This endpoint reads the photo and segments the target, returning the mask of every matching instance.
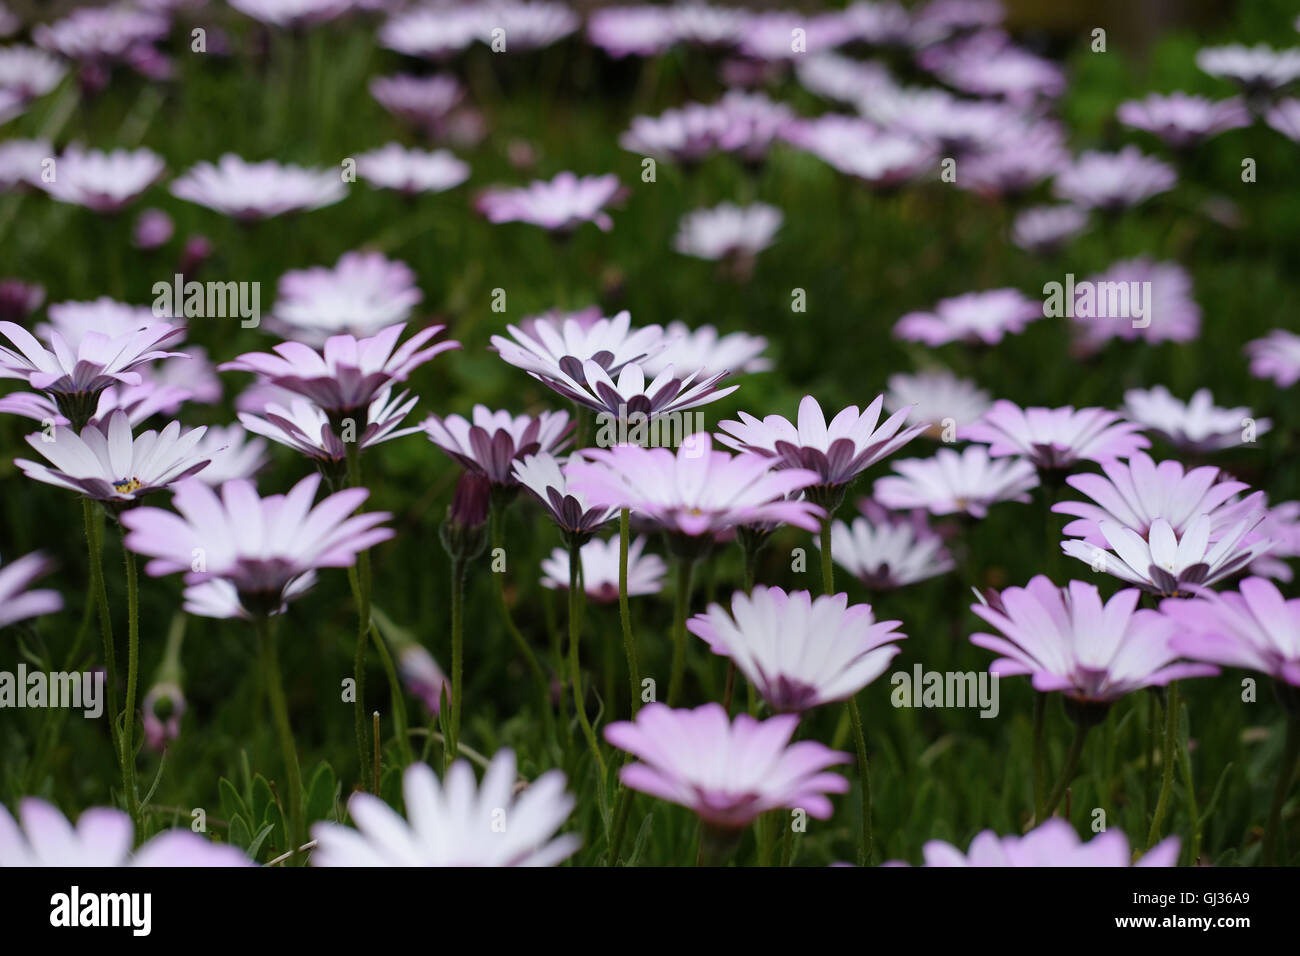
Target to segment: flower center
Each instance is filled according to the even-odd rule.
[[[113,486],[118,493],[124,494],[134,492],[142,487],[142,483],[138,478],[132,477],[119,480],[113,482]]]

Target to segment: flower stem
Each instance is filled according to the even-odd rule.
[[[1055,811],[1076,774],[1084,746],[1090,727],[1086,724],[1081,723],[1076,725],[1076,731],[1060,775],[1048,798],[1042,814],[1038,821],[1040,823],[1050,817]]]
[[[1162,823],[1167,812],[1172,793],[1174,770],[1177,759],[1175,755],[1179,699],[1176,682],[1170,682],[1167,689],[1164,734],[1161,750],[1162,768],[1162,782],[1148,835],[1147,846],[1148,851],[1159,840]]]
[[[461,707],[463,692],[463,596],[465,572],[465,560],[457,558],[452,560],[451,579],[451,612],[452,660],[450,713],[445,751],[445,765],[448,769],[458,752],[460,731]]]
[[[370,791],[371,786],[369,730],[365,707],[365,665],[370,626],[370,595],[371,577],[368,551],[363,550],[358,554],[355,578],[355,598],[358,616],[358,627],[354,651],[354,724],[362,788]],[[349,487],[363,487],[360,458],[360,441],[354,440],[345,443]]]
[[[855,740],[861,787],[861,841],[858,853],[858,866],[865,866],[869,864],[873,846],[872,813],[872,802],[870,770],[861,715],[854,695],[848,698],[847,707]]]
[[[820,534],[821,552],[821,565],[823,589],[824,594],[829,595],[834,593],[833,584],[832,537],[832,516],[829,511],[823,521]]]
[[[630,531],[630,512],[628,508],[622,508],[620,515],[619,599],[619,610],[625,653],[627,660],[631,707],[631,716],[635,716],[639,708],[640,700],[640,675],[637,649],[631,623],[628,596],[628,555]]]
[[[117,724],[117,669],[111,617],[108,604],[103,572],[101,527],[94,503],[90,498],[83,497],[82,502],[89,561],[89,590],[97,606],[105,661],[110,734],[122,773],[125,779],[125,770],[122,766],[122,750]]]
[[[694,562],[692,558],[684,556],[677,559],[677,583],[672,635],[673,643],[673,652],[670,685],[668,697],[668,706],[673,707],[677,705],[681,694],[685,668],[686,636],[686,618],[688,613]]]
[[[125,567],[128,607],[128,667],[125,706],[123,712],[122,741],[122,758],[123,784],[126,795],[128,812],[132,819],[137,834],[142,834],[139,816],[139,799],[136,784],[134,736],[135,706],[139,664],[139,598],[138,573],[135,556],[125,545],[125,530],[123,529],[123,551]]]
[[[1034,819],[1036,822],[1044,819],[1044,814],[1046,795],[1046,775],[1044,759],[1044,731],[1047,695],[1039,693],[1035,697],[1033,723],[1033,739],[1032,764]]]
[[[582,602],[585,597],[581,580],[581,560],[580,547],[572,543],[569,548],[569,601],[568,616],[569,638],[569,667],[576,713],[583,733],[596,762],[602,784],[606,779],[606,766],[599,748],[598,740],[586,713],[580,666],[580,642],[581,636],[580,617]]]
[[[291,865],[297,865],[300,853],[299,848],[306,842],[302,806],[302,784],[297,752],[291,728],[281,675],[274,628],[270,617],[258,616],[254,621],[259,647],[263,676],[285,766],[289,801]]]
[[[1287,721],[1286,736],[1282,764],[1273,795],[1266,829],[1263,839],[1263,849],[1262,862],[1266,865],[1274,865],[1279,855],[1279,845],[1282,841],[1281,824],[1282,810],[1300,759],[1300,718],[1290,716]]]
[[[532,673],[537,685],[542,708],[542,717],[547,729],[547,739],[553,739],[553,717],[549,701],[549,682],[539,663],[536,655],[516,625],[505,594],[504,573],[492,573],[499,612],[503,623],[513,642]],[[490,511],[490,531],[493,554],[499,548],[504,549],[504,506],[494,503]]]

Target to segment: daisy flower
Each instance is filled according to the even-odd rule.
[[[153,313],[151,308],[123,303],[106,296],[90,301],[69,301],[51,304],[47,310],[49,322],[35,326],[36,335],[49,340],[56,331],[70,348],[77,349],[88,332],[95,332],[115,340],[164,321]],[[185,334],[182,328],[177,330],[179,335]]]
[[[1038,206],[1027,209],[1017,215],[1012,225],[1012,241],[1020,248],[1033,252],[1050,252],[1058,249],[1071,239],[1084,231],[1088,224],[1088,211],[1072,205]]]
[[[576,452],[570,455],[564,466],[550,453],[544,452],[526,456],[516,456],[513,465],[514,479],[532,493],[568,540],[575,539],[583,541],[611,519],[618,510],[607,506],[590,507],[583,496],[569,487],[568,471],[572,463],[583,460],[581,454]],[[566,588],[568,580],[567,575],[562,579]],[[567,550],[565,550],[565,567],[567,570]]]
[[[169,22],[165,17],[135,9],[125,5],[111,5],[102,7],[80,7],[54,23],[37,25],[32,29],[32,37],[38,46],[75,60],[96,62],[122,60],[134,49],[161,39],[169,32]]]
[[[582,22],[578,14],[563,3],[534,0],[522,3],[515,0],[491,0],[481,8],[482,26],[481,40],[491,43],[492,31],[498,28],[504,31],[505,52],[540,49],[553,44],[577,31]]]
[[[441,783],[427,764],[409,765],[403,776],[403,800],[407,815],[405,819],[377,797],[360,791],[348,800],[348,812],[357,829],[325,821],[314,825],[311,834],[317,845],[310,862],[316,866],[555,866],[578,850],[581,840],[576,834],[555,835],[573,810],[575,800],[566,792],[563,772],[550,770],[520,790],[516,781],[516,759],[512,750],[502,749],[493,758],[478,787],[468,760],[456,760]]]
[[[460,103],[464,97],[465,91],[459,80],[449,74],[438,74],[422,77],[404,74],[371,78],[369,89],[372,96],[386,109],[396,117],[431,132],[435,131]]]
[[[1167,837],[1148,850],[1137,862],[1133,862],[1128,838],[1120,830],[1109,830],[1098,835],[1088,842],[1081,841],[1073,827],[1065,819],[1051,818],[1025,834],[1000,837],[992,830],[982,831],[972,840],[966,854],[950,843],[938,840],[930,840],[923,846],[924,866],[932,867],[1172,867],[1177,865],[1180,842],[1177,836]]]
[[[1300,380],[1300,335],[1277,328],[1263,338],[1246,343],[1245,351],[1250,359],[1250,373],[1257,378],[1273,380],[1280,388],[1289,388]]]
[[[895,474],[878,479],[874,487],[873,498],[883,506],[894,510],[924,509],[935,515],[962,513],[977,518],[985,517],[991,505],[1004,501],[1030,501],[1029,492],[1040,484],[1037,473],[1032,463],[1020,458],[992,458],[984,446],[972,445],[959,452],[950,448],[942,448],[930,459],[904,459],[894,463]]]
[[[633,330],[629,311],[623,310],[612,318],[601,318],[597,315],[594,321],[583,321],[584,315],[570,315],[559,321],[547,319],[507,326],[510,337],[492,335],[491,345],[506,362],[528,372],[546,384],[578,377],[586,361],[595,361],[608,375],[616,375],[628,364],[642,362],[668,346],[662,329],[658,324]]]
[[[648,376],[656,376],[670,367],[680,374],[723,372],[733,374],[761,372],[771,368],[771,362],[761,356],[767,345],[767,338],[742,332],[721,335],[713,325],[704,325],[693,331],[681,321],[673,321],[665,328],[663,338],[664,348],[639,363]]]
[[[343,437],[332,427],[327,413],[306,399],[290,393],[284,403],[269,400],[259,412],[241,411],[238,416],[243,428],[290,448],[318,462],[336,464],[345,461],[347,450]],[[405,391],[393,396],[391,388],[385,388],[375,395],[368,408],[365,426],[358,435],[348,435],[348,441],[357,441],[360,451],[420,431],[419,427],[397,428],[419,399]]]
[[[989,393],[970,380],[960,379],[944,368],[909,375],[900,373],[890,376],[884,399],[885,408],[892,412],[907,410],[907,422],[925,425],[928,437],[940,437],[948,423],[955,429],[968,425],[978,420],[991,406]]]
[[[483,35],[482,14],[478,7],[467,6],[415,6],[391,15],[379,29],[378,39],[381,46],[409,56],[433,60],[444,59],[467,48]]]
[[[1249,126],[1252,120],[1244,100],[1238,97],[1220,101],[1178,92],[1167,94],[1152,93],[1142,100],[1126,101],[1118,107],[1116,115],[1120,122],[1127,126],[1152,133],[1174,148],[1185,149],[1227,130]]]
[[[1150,441],[1140,434],[1140,426],[1123,420],[1119,414],[1100,408],[1022,408],[1007,400],[999,400],[979,421],[963,428],[959,437],[988,446],[990,457],[1023,456],[1040,469],[1049,470],[1069,469],[1084,461],[1102,462],[1116,458],[1127,458],[1135,452],[1150,447]]]
[[[1227,46],[1203,48],[1196,53],[1196,64],[1205,73],[1234,82],[1248,94],[1266,93],[1283,88],[1300,77],[1300,48],[1275,50],[1264,44],[1248,47],[1241,44],[1232,44]]]
[[[1168,341],[1183,342],[1194,340],[1199,334],[1201,323],[1201,310],[1194,298],[1190,274],[1176,263],[1155,261],[1145,257],[1115,262],[1103,273],[1089,277],[1092,287],[1099,290],[1120,287],[1147,289],[1145,325],[1137,324],[1131,315],[1075,317],[1072,324],[1081,350],[1086,353],[1096,351],[1113,338],[1129,341],[1143,340],[1152,344]]]
[[[1115,154],[1092,150],[1083,152],[1073,164],[1060,171],[1055,178],[1055,191],[1059,197],[1086,209],[1097,208],[1114,211],[1138,205],[1154,196],[1172,189],[1177,178],[1174,168],[1145,154],[1130,144]]]
[[[1261,672],[1289,685],[1300,687],[1300,599],[1286,599],[1272,582],[1257,577],[1243,579],[1237,591],[1220,593],[1204,589],[1191,599],[1162,601],[1161,611],[1175,626],[1172,648],[1189,659]]]
[[[1300,99],[1289,98],[1278,102],[1267,111],[1264,118],[1269,126],[1296,142],[1300,142]]]
[[[832,524],[832,553],[834,561],[860,581],[869,591],[891,590],[947,573],[953,569],[955,564],[940,535],[929,528],[921,511],[914,512],[909,516],[894,515],[869,501],[863,509],[868,512],[849,523],[837,521]],[[820,539],[814,541],[820,548]]]
[[[209,460],[208,466],[198,473],[199,479],[210,485],[219,485],[228,480],[250,478],[267,463],[266,449],[268,444],[261,438],[252,438],[241,424],[236,423],[225,426],[208,426],[203,437],[196,446],[196,454]]]
[[[334,267],[315,267],[287,272],[280,279],[271,325],[277,332],[315,347],[322,345],[332,335],[347,333],[361,337],[371,335],[388,326],[406,321],[422,297],[414,272],[403,262],[388,259],[378,252],[353,251],[342,254]]]
[[[53,174],[48,180],[43,177],[37,179],[36,184],[53,198],[61,202],[80,205],[100,213],[115,213],[136,199],[163,175],[164,159],[147,149],[102,151],[98,150],[83,150],[77,146],[71,146],[54,161]]]
[[[515,486],[517,482],[514,472],[515,463],[538,453],[552,454],[567,444],[572,425],[566,411],[543,412],[536,416],[512,416],[507,410],[492,411],[482,404],[474,406],[470,420],[458,415],[446,416],[430,415],[421,425],[431,441],[466,469],[483,473],[495,485]]]
[[[761,722],[743,713],[731,721],[722,706],[713,702],[692,710],[672,709],[657,701],[641,708],[633,722],[619,721],[605,727],[606,740],[641,761],[622,767],[620,777],[625,786],[692,809],[706,825],[725,830],[743,829],[761,814],[773,809],[800,808],[816,819],[828,819],[833,809],[828,795],[848,792],[848,779],[827,769],[852,760],[848,754],[836,752],[813,740],[790,743],[798,722],[797,715],[778,715]]]
[[[22,620],[59,611],[64,604],[59,592],[52,590],[28,590],[29,586],[38,578],[48,573],[52,567],[51,562],[39,552],[32,552],[18,559],[4,563],[0,570],[0,629]]]
[[[552,231],[568,233],[584,222],[593,222],[603,231],[609,231],[614,224],[604,209],[619,193],[622,187],[614,174],[581,177],[565,170],[549,181],[536,181],[527,187],[489,189],[480,194],[476,203],[477,209],[492,223],[520,221],[530,223]]]
[[[294,165],[283,165],[275,161],[249,162],[234,154],[226,153],[216,163],[200,162],[172,182],[170,190],[176,197],[204,206],[243,222],[251,222],[295,211],[309,211],[336,203],[346,197],[347,189],[338,171],[329,169],[309,169]]]
[[[759,202],[744,207],[725,202],[715,207],[695,210],[682,217],[674,243],[676,250],[683,254],[714,261],[755,256],[770,245],[782,222],[783,216],[780,209]]]
[[[893,328],[896,338],[937,346],[952,342],[992,345],[1001,341],[1004,335],[1020,333],[1029,322],[1043,317],[1042,304],[1029,299],[1016,289],[1006,288],[982,292],[973,292],[939,301],[932,312],[916,311],[903,316]]]
[[[1125,393],[1124,416],[1155,433],[1184,452],[1204,453],[1242,445],[1244,430],[1249,427],[1257,437],[1272,428],[1270,419],[1255,419],[1250,409],[1244,407],[1222,408],[1215,405],[1212,394],[1208,388],[1198,389],[1186,403],[1173,396],[1162,384],[1149,390],[1131,389]]]
[[[41,285],[11,278],[0,279],[0,321],[25,322],[32,313],[36,311],[45,300],[45,289]]]
[[[588,599],[597,603],[613,603],[619,599],[620,558],[621,536],[616,534],[606,542],[596,537],[582,545],[580,551],[582,587]],[[668,567],[658,555],[644,553],[646,538],[639,536],[630,541],[628,549],[627,593],[629,597],[661,593]],[[541,563],[542,576],[541,585],[551,590],[565,590],[569,588],[571,566],[568,547],[557,547]]]
[[[612,57],[619,58],[630,55],[651,56],[664,52],[677,39],[671,12],[668,8],[642,5],[601,7],[592,10],[587,21],[588,41]]]
[[[357,170],[360,176],[375,187],[397,190],[409,196],[419,193],[437,193],[451,189],[469,179],[470,166],[445,150],[424,151],[404,148],[398,143],[390,143],[378,149],[357,156]]]
[[[229,0],[230,6],[252,19],[281,28],[297,30],[334,19],[352,10],[355,5],[354,0]]]
[[[730,658],[776,713],[800,713],[826,703],[848,699],[882,674],[900,649],[894,642],[906,638],[897,629],[899,621],[876,622],[870,604],[848,605],[847,594],[823,595],[813,599],[807,591],[791,592],[759,585],[748,595],[740,590],[732,596],[730,614],[716,602],[686,622],[690,631],[707,643],[714,653]]]
[[[44,95],[55,89],[66,74],[67,68],[64,62],[43,50],[27,46],[15,45],[0,48],[0,91],[7,91],[22,100],[30,100]]]
[[[254,615],[245,607],[234,584],[224,579],[214,578],[183,588],[183,609],[189,614],[216,619],[237,619],[251,621]],[[289,603],[301,596],[315,586],[317,577],[314,571],[308,571],[288,581],[283,588],[280,604],[269,609],[268,614],[280,614],[285,612]]]
[[[648,381],[646,372],[640,364],[625,364],[614,378],[597,360],[589,359],[579,365],[566,359],[561,362],[562,369],[573,369],[572,374],[563,370],[553,376],[534,375],[555,391],[572,401],[595,411],[601,431],[630,421],[635,427],[638,416],[643,424],[660,417],[693,409],[716,401],[735,391],[739,385],[722,387],[720,383],[729,373],[702,370],[679,376],[669,365]]]

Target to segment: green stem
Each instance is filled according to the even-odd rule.
[[[871,779],[862,720],[855,696],[850,696],[847,703],[850,720],[854,735],[861,785],[861,811],[862,815],[861,832],[861,841],[858,854],[858,866],[865,866],[869,864],[873,847]]]
[[[680,699],[685,669],[686,635],[686,618],[689,611],[689,605],[694,563],[694,559],[684,556],[677,559],[676,592],[672,634],[673,650],[670,685],[668,697],[668,706],[675,707]]]
[[[630,512],[628,508],[622,508],[620,515],[619,606],[619,611],[625,654],[627,660],[631,707],[631,714],[634,718],[639,709],[641,692],[638,653],[631,623],[628,596],[628,555],[630,532]]]
[[[625,785],[621,785],[616,796],[613,818],[613,826],[609,842],[609,853],[607,866],[616,866],[631,810],[632,791]]]
[[[580,640],[581,636],[580,617],[582,602],[586,595],[582,592],[580,546],[571,543],[569,550],[569,606],[568,610],[569,634],[569,667],[576,713],[582,730],[597,765],[602,783],[606,780],[606,766],[600,751],[597,737],[586,713],[580,665]]]
[[[1035,697],[1033,721],[1033,739],[1032,762],[1034,821],[1043,821],[1046,796],[1046,773],[1044,759],[1044,731],[1047,695],[1039,693]]]
[[[282,683],[275,633],[271,618],[259,615],[254,621],[264,679],[286,771],[289,804],[291,865],[297,865],[300,855],[299,849],[306,842],[302,806],[302,789],[301,774]]]
[[[399,750],[404,768],[415,761],[409,738],[408,721],[402,686],[392,657],[377,625],[371,627],[370,636],[379,655],[389,684],[392,701],[395,731],[398,738]]]
[[[465,571],[465,561],[457,558],[452,560],[451,579],[451,608],[452,660],[450,714],[448,726],[448,738],[445,750],[445,765],[448,769],[458,752],[460,731],[461,707],[463,692],[463,594]]]
[[[492,573],[499,612],[503,623],[513,642],[532,673],[538,688],[543,720],[546,726],[548,740],[553,737],[552,725],[553,717],[549,702],[549,683],[534,652],[516,625],[505,594],[504,573]],[[504,549],[504,507],[494,504],[490,512],[490,531],[493,554],[499,548]]]
[[[121,741],[117,725],[117,668],[111,618],[104,579],[102,559],[102,539],[99,519],[94,510],[95,504],[90,498],[82,497],[84,523],[88,547],[90,581],[90,592],[97,605],[105,660],[110,734],[122,773],[125,778],[125,770],[122,766],[122,756]]]
[[[1047,800],[1040,822],[1051,816],[1064,796],[1077,771],[1089,729],[1088,725],[1080,723],[1076,725],[1076,731],[1060,775]]]
[[[365,704],[365,666],[370,627],[370,593],[371,577],[368,550],[358,553],[355,577],[355,598],[358,617],[358,628],[355,642],[353,671],[354,683],[354,726],[362,788],[369,791],[372,787],[369,730]],[[360,440],[344,442],[345,447],[349,487],[362,488],[361,457]]]
[[[1273,795],[1266,829],[1263,839],[1263,849],[1262,862],[1266,865],[1272,865],[1277,861],[1282,835],[1281,824],[1282,810],[1300,759],[1300,718],[1290,717],[1287,722],[1285,743],[1282,764]]]
[[[829,511],[823,521],[820,534],[821,552],[821,565],[823,589],[824,594],[829,595],[834,593],[833,584],[832,537],[832,516]]]
[[[138,574],[135,555],[125,547],[125,530],[123,529],[123,551],[125,567],[128,605],[128,663],[126,701],[123,713],[122,740],[122,760],[123,782],[127,800],[127,807],[137,834],[142,835],[139,816],[139,799],[136,784],[134,736],[135,708],[139,663],[139,599]]]
[[[1162,783],[1148,835],[1147,848],[1150,849],[1159,839],[1164,818],[1167,813],[1172,794],[1174,768],[1177,761],[1174,752],[1176,748],[1176,735],[1179,705],[1178,691],[1176,682],[1172,682],[1168,685],[1166,698],[1164,736],[1161,750],[1162,768]]]

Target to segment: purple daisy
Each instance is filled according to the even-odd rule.
[[[1007,400],[1000,400],[976,422],[962,429],[959,437],[981,444],[988,444],[991,457],[1023,456],[1040,469],[1049,470],[1069,469],[1084,461],[1102,462],[1117,458],[1126,458],[1135,452],[1150,447],[1150,441],[1140,434],[1141,426],[1123,420],[1119,414],[1102,408],[1022,408]]]
[[[978,519],[985,517],[991,505],[1004,501],[1026,502],[1030,500],[1029,492],[1040,484],[1033,463],[1020,458],[992,458],[984,446],[972,445],[959,452],[950,448],[942,448],[930,459],[904,459],[894,463],[895,474],[878,479],[874,487],[873,498],[882,505],[895,510],[924,509],[935,515],[966,514]]]
[[[619,600],[621,538],[616,534],[607,541],[596,538],[583,543],[579,549],[582,588],[587,598],[595,603],[610,604]],[[626,594],[630,597],[661,593],[668,567],[658,555],[644,553],[646,538],[639,536],[629,541]],[[564,591],[570,587],[570,548],[557,546],[540,564],[543,575],[540,583],[545,588]]]
[[[431,415],[421,425],[431,441],[466,469],[484,474],[494,485],[513,486],[519,484],[514,472],[515,463],[538,453],[553,454],[563,448],[574,425],[565,411],[542,412],[537,416],[512,416],[507,410],[492,411],[482,404],[474,406],[470,420],[458,415],[445,416]]]
[[[51,570],[53,564],[40,552],[33,552],[3,564],[0,568],[0,628],[4,628],[19,621],[59,611],[63,606],[63,599],[59,592],[46,589],[29,590],[29,586],[38,578],[43,576]]]
[[[148,149],[101,151],[71,146],[55,160],[54,173],[48,180],[42,177],[36,181],[46,193],[58,201],[83,206],[99,213],[116,213],[136,199],[162,175],[164,167],[162,158]]]
[[[1133,145],[1114,153],[1091,150],[1083,152],[1072,164],[1058,173],[1055,179],[1055,191],[1058,196],[1081,207],[1115,211],[1138,205],[1154,196],[1172,189],[1177,179],[1174,169],[1161,161],[1145,155]]]
[[[243,222],[251,222],[295,211],[308,211],[337,203],[347,195],[347,189],[338,170],[310,169],[294,165],[283,165],[275,161],[249,162],[234,154],[226,153],[216,163],[200,162],[172,182],[170,190],[177,197],[206,207]]]
[[[1133,862],[1128,839],[1120,830],[1109,830],[1084,843],[1067,820],[1053,817],[1023,835],[997,836],[993,830],[982,831],[972,840],[966,854],[949,842],[930,840],[922,847],[926,867],[1173,867],[1177,865],[1180,843],[1176,836],[1168,837],[1146,851],[1137,862]]]
[[[1127,126],[1153,133],[1173,148],[1182,149],[1189,148],[1225,131],[1248,126],[1253,122],[1244,100],[1237,98],[1218,101],[1177,91],[1169,94],[1153,93],[1141,100],[1126,101],[1118,107],[1116,115],[1120,122]]]
[[[1300,334],[1276,328],[1263,338],[1246,343],[1245,351],[1250,359],[1250,372],[1254,377],[1273,380],[1280,388],[1289,388],[1300,380]]]
[[[581,177],[565,170],[549,181],[537,181],[524,188],[502,188],[485,190],[477,199],[477,208],[491,223],[527,222],[549,230],[564,233],[570,232],[584,222],[592,222],[603,231],[610,231],[614,222],[604,210],[620,193],[622,187],[614,174]]]
[[[1216,593],[1207,589],[1199,591],[1192,599],[1162,601],[1161,612],[1176,626],[1172,646],[1181,654],[1193,660],[1263,672],[1291,686],[1300,687],[1300,599],[1285,599],[1273,582],[1260,578],[1244,578],[1236,592]]]
[[[1043,316],[1042,304],[1029,299],[1016,289],[1005,288],[982,292],[973,292],[939,301],[932,312],[912,312],[902,317],[894,327],[894,335],[902,340],[919,341],[932,347],[952,342],[992,345],[1000,342],[1004,335],[1019,333],[1031,322]]]
[[[375,334],[384,328],[408,320],[412,310],[423,298],[413,270],[403,262],[388,259],[378,252],[353,251],[342,254],[334,267],[316,267],[288,272],[281,276],[270,326],[277,332],[315,347],[323,345],[330,336],[342,333],[363,337]]]

